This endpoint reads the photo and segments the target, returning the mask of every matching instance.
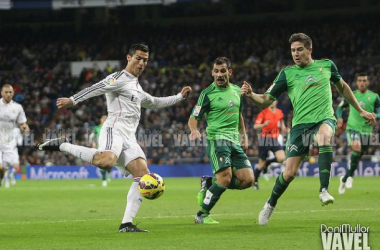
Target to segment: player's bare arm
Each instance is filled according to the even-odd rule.
[[[269,125],[268,124],[271,122],[269,120],[265,120],[267,121],[263,121],[265,122],[261,124],[254,124],[254,129],[260,130],[265,127]]]
[[[57,101],[57,106],[59,109],[63,109],[68,108],[72,106],[73,106],[73,102],[71,98],[67,98],[66,97],[62,98],[58,98]]]
[[[359,113],[362,117],[366,119],[368,124],[375,124],[376,122],[376,116],[373,114],[366,111],[361,108],[348,84],[342,79],[341,78],[340,82],[335,85],[339,93],[346,99],[348,103],[354,107]]]
[[[273,102],[275,100],[273,100],[266,94],[257,94],[253,92],[252,87],[247,83],[249,82],[244,81],[244,83],[242,87],[241,88],[241,92],[242,96],[244,96],[248,98],[251,102],[260,107],[265,108],[269,107]]]
[[[190,117],[188,123],[188,125],[190,129],[191,133],[189,137],[190,140],[194,140],[202,138],[201,137],[201,135],[198,129],[197,130],[197,125],[198,121],[193,117]]]
[[[240,114],[239,119],[239,133],[241,137],[242,141],[241,142],[241,146],[245,153],[247,152],[248,148],[248,138],[246,132],[245,126],[244,119],[242,114]]]

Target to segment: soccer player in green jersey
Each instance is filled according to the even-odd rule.
[[[335,65],[332,61],[327,59],[321,60],[313,60],[311,56],[312,52],[312,41],[309,36],[303,33],[292,34],[289,40],[292,57],[295,65],[287,67],[281,70],[271,87],[262,96],[253,92],[251,86],[245,81],[240,92],[255,104],[262,107],[267,107],[275,100],[279,97],[281,93],[287,91],[293,106],[294,114],[292,121],[292,126],[287,143],[286,152],[286,162],[285,171],[278,176],[269,199],[265,204],[259,215],[259,225],[266,225],[279,199],[296,175],[302,162],[307,155],[314,136],[316,142],[319,147],[319,173],[320,181],[319,198],[323,205],[333,203],[334,199],[328,192],[331,164],[333,160],[333,154],[331,144],[331,139],[335,130],[336,122],[332,105],[332,95],[330,82],[336,87],[338,91],[367,122],[371,123],[375,123],[375,116],[361,108],[350,88],[340,75]]]
[[[357,168],[360,160],[363,155],[368,149],[372,135],[373,129],[373,125],[365,123],[365,119],[360,116],[356,109],[345,100],[343,100],[339,105],[336,112],[338,120],[337,123],[338,128],[342,127],[343,123],[342,114],[343,109],[349,106],[350,113],[348,118],[346,130],[348,142],[351,148],[350,166],[345,176],[342,176],[340,180],[339,193],[344,195],[346,187],[348,189],[352,188],[353,178],[354,172]],[[380,102],[378,94],[368,90],[369,81],[366,73],[358,73],[356,80],[357,89],[353,92],[362,109],[363,109],[371,113],[375,113],[378,120],[380,117]]]
[[[242,101],[240,87],[229,82],[232,71],[231,63],[229,59],[225,57],[218,57],[213,64],[212,75],[215,81],[208,87],[202,91],[189,119],[188,125],[191,131],[190,140],[200,139],[201,135],[197,128],[198,121],[205,115],[207,123],[207,146],[206,150],[209,158],[215,178],[205,176],[201,177],[201,189],[198,195],[198,202],[201,207],[199,211],[195,216],[195,223],[200,224],[217,224],[218,222],[214,220],[209,216],[210,212],[226,189],[244,189],[252,186],[254,179],[252,167],[244,151],[248,148],[248,144],[242,111]],[[239,136],[242,135],[242,146],[240,146]]]
[[[93,131],[90,136],[93,142],[93,148],[98,148],[100,132],[104,122],[106,121],[107,117],[107,115],[103,115],[100,119],[100,123],[99,125],[94,127]],[[108,168],[110,169],[100,169],[100,170],[102,177],[102,185],[103,187],[107,187],[108,186],[108,182],[112,179],[110,179],[110,174],[112,170],[112,168]]]

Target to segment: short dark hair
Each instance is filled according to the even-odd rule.
[[[365,72],[361,72],[357,74],[356,77],[356,78],[360,76],[367,76],[369,75]]]
[[[227,68],[230,69],[232,68],[232,65],[230,59],[226,57],[219,57],[215,59],[213,63],[214,64],[219,65],[226,64]]]
[[[131,45],[130,50],[129,48],[128,54],[131,56],[133,56],[137,50],[142,51],[148,53],[149,53],[149,49],[148,45],[142,44],[144,43],[138,43],[140,44],[135,44]]]
[[[289,43],[291,44],[295,42],[300,42],[304,44],[305,48],[309,49],[312,48],[312,42],[311,38],[307,35],[303,33],[295,33],[291,35],[289,39]]]

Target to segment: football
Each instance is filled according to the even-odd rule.
[[[141,177],[138,188],[142,196],[148,199],[153,200],[159,198],[164,192],[165,188],[165,184],[163,178],[159,175],[155,173],[148,173]]]

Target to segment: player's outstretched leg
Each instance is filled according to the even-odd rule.
[[[80,159],[85,161],[91,163],[94,157],[98,152],[98,150],[97,149],[80,146],[69,143],[69,139],[62,137],[54,139],[48,139],[38,144],[37,147],[40,151],[60,151],[69,153]]]

